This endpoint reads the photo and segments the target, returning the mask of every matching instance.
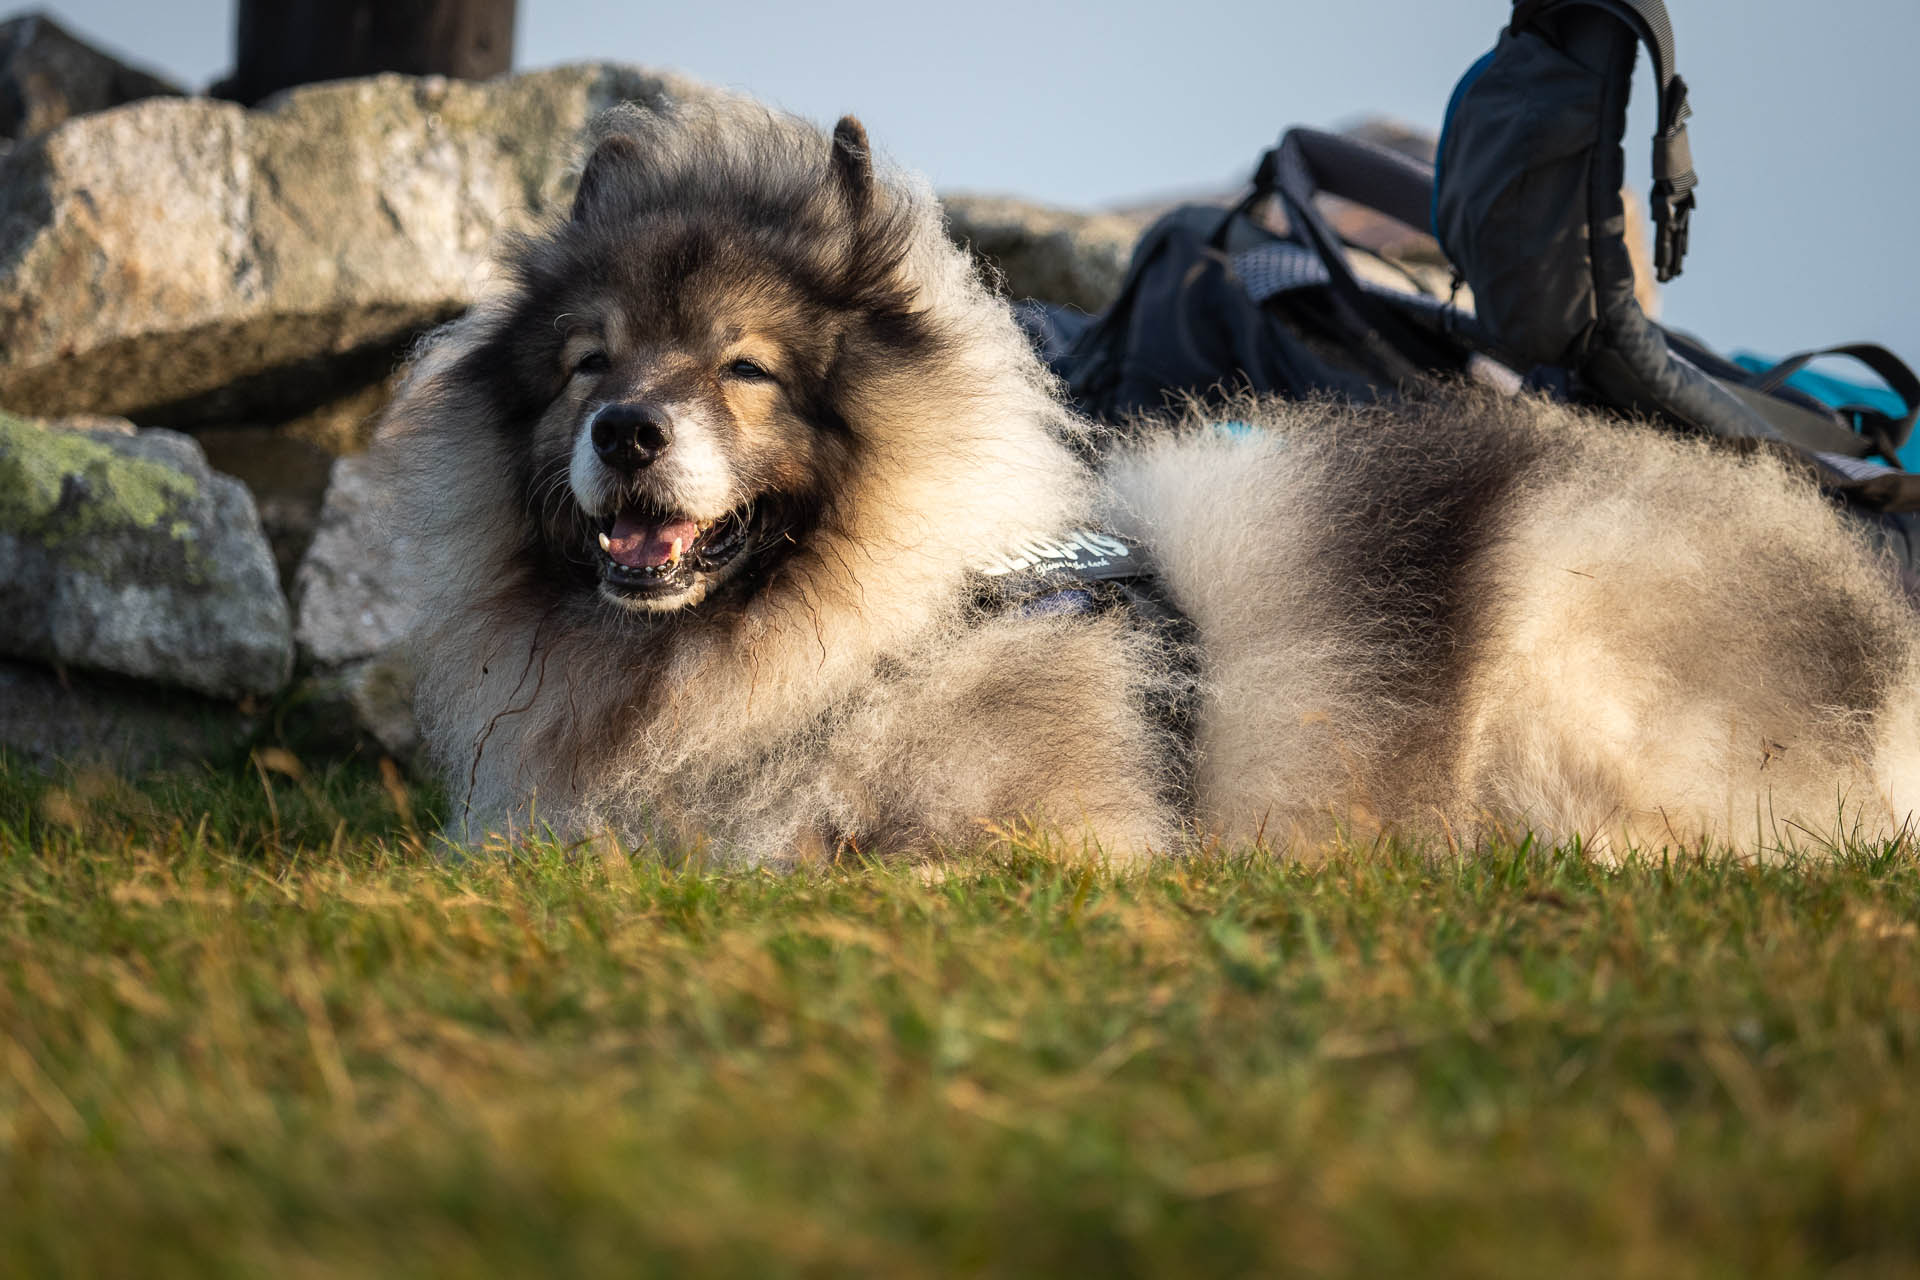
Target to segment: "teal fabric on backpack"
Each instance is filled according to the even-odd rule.
[[[1800,369],[1787,379],[1785,384],[1811,396],[1830,407],[1864,406],[1878,410],[1896,418],[1907,412],[1907,407],[1896,393],[1885,387],[1859,383],[1810,369]],[[1747,352],[1738,352],[1731,357],[1738,366],[1752,373],[1763,374],[1778,362]],[[1916,434],[1899,451],[1899,462],[1909,471],[1920,470],[1920,434]]]

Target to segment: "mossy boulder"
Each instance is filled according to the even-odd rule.
[[[135,431],[128,423],[96,419],[47,424],[0,413],[0,655],[123,675],[233,700],[277,692],[290,676],[293,653],[290,617],[252,498],[240,482],[211,470],[193,440],[166,430]]]

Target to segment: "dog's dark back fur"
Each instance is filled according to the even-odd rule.
[[[1920,793],[1915,621],[1886,566],[1875,562],[1812,486],[1767,455],[1743,457],[1635,424],[1484,389],[1456,386],[1390,405],[1245,403],[1231,414],[1264,430],[1228,437],[1203,427],[1145,444],[1112,468],[1109,519],[1149,544],[1202,637],[1208,700],[1201,710],[1197,790],[1208,827],[1312,845],[1335,829],[1416,831],[1465,842],[1492,827],[1587,837],[1596,849],[1719,839],[1748,849],[1899,829]]]

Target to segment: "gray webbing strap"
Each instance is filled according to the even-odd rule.
[[[1790,376],[1816,359],[1826,356],[1844,356],[1857,360],[1881,378],[1900,400],[1907,411],[1898,417],[1864,405],[1840,406],[1839,413],[1859,417],[1863,433],[1873,440],[1883,454],[1891,454],[1906,444],[1920,415],[1920,378],[1912,369],[1885,347],[1870,343],[1852,343],[1802,352],[1787,357],[1759,376],[1753,384],[1756,391],[1771,392],[1783,385]]]

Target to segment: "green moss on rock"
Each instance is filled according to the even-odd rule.
[[[133,456],[84,431],[56,429],[0,411],[0,531],[31,539],[70,567],[100,571],[98,543],[136,529],[174,541],[191,565],[196,554],[193,524],[180,514],[200,493],[194,476],[163,463]]]

